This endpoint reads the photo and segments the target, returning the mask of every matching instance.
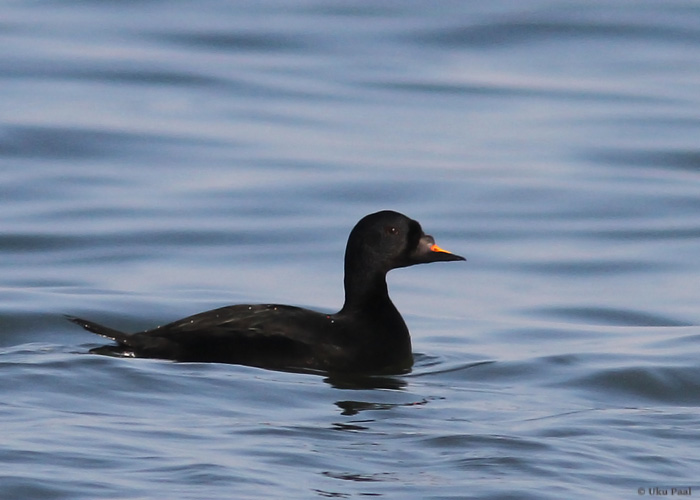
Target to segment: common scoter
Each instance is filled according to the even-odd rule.
[[[200,313],[151,330],[131,334],[118,331],[84,319],[67,317],[89,331],[114,340],[117,344],[94,348],[90,352],[115,356],[169,359],[186,362],[213,362],[239,364],[280,370],[317,371],[332,373],[399,373],[407,371],[413,364],[410,335],[405,322],[388,296],[386,273],[392,269],[439,261],[460,261],[466,259],[439,248],[431,236],[424,234],[418,222],[394,211],[381,211],[366,216],[357,223],[349,236],[345,256],[345,303],[338,313],[328,314],[286,305],[266,304],[228,306]]]

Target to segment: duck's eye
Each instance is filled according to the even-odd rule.
[[[396,227],[392,226],[386,226],[385,229],[386,234],[392,235],[396,235],[399,234],[399,230]]]

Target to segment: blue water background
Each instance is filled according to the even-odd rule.
[[[700,6],[694,1],[624,1],[362,2],[352,1],[132,2],[62,0],[1,3],[0,16],[0,498],[9,499],[453,498],[635,498],[662,488],[700,487]],[[369,380],[336,380],[236,366],[109,358],[86,353],[102,341],[64,320],[63,314],[81,315],[123,330],[140,330],[211,308],[238,302],[280,302],[333,311],[342,305],[342,257],[348,232],[360,216],[387,207],[417,218],[440,245],[467,257],[468,263],[436,264],[394,271],[389,276],[390,293],[411,329],[417,364],[409,375]]]

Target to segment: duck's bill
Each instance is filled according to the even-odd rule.
[[[465,258],[443,249],[436,244],[432,244],[429,249],[431,253],[432,260],[437,261],[465,261]]]
[[[442,248],[437,245],[433,237],[429,235],[423,235],[416,250],[416,259],[420,262],[424,262],[457,261],[462,261],[466,260],[464,257],[457,255]]]

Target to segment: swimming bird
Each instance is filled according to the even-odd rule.
[[[122,357],[158,358],[187,362],[211,362],[239,364],[279,370],[382,374],[403,373],[411,369],[413,361],[409,329],[388,295],[386,275],[389,270],[425,263],[444,261],[461,261],[466,259],[438,247],[433,237],[424,233],[419,223],[400,213],[386,210],[367,215],[358,222],[350,233],[345,254],[344,278],[345,302],[340,312],[329,314],[287,305],[269,304],[247,304],[227,306],[193,315],[150,330],[134,333],[126,333],[80,318],[68,316],[69,320],[92,332],[115,341],[116,345],[97,347],[89,352]]]

